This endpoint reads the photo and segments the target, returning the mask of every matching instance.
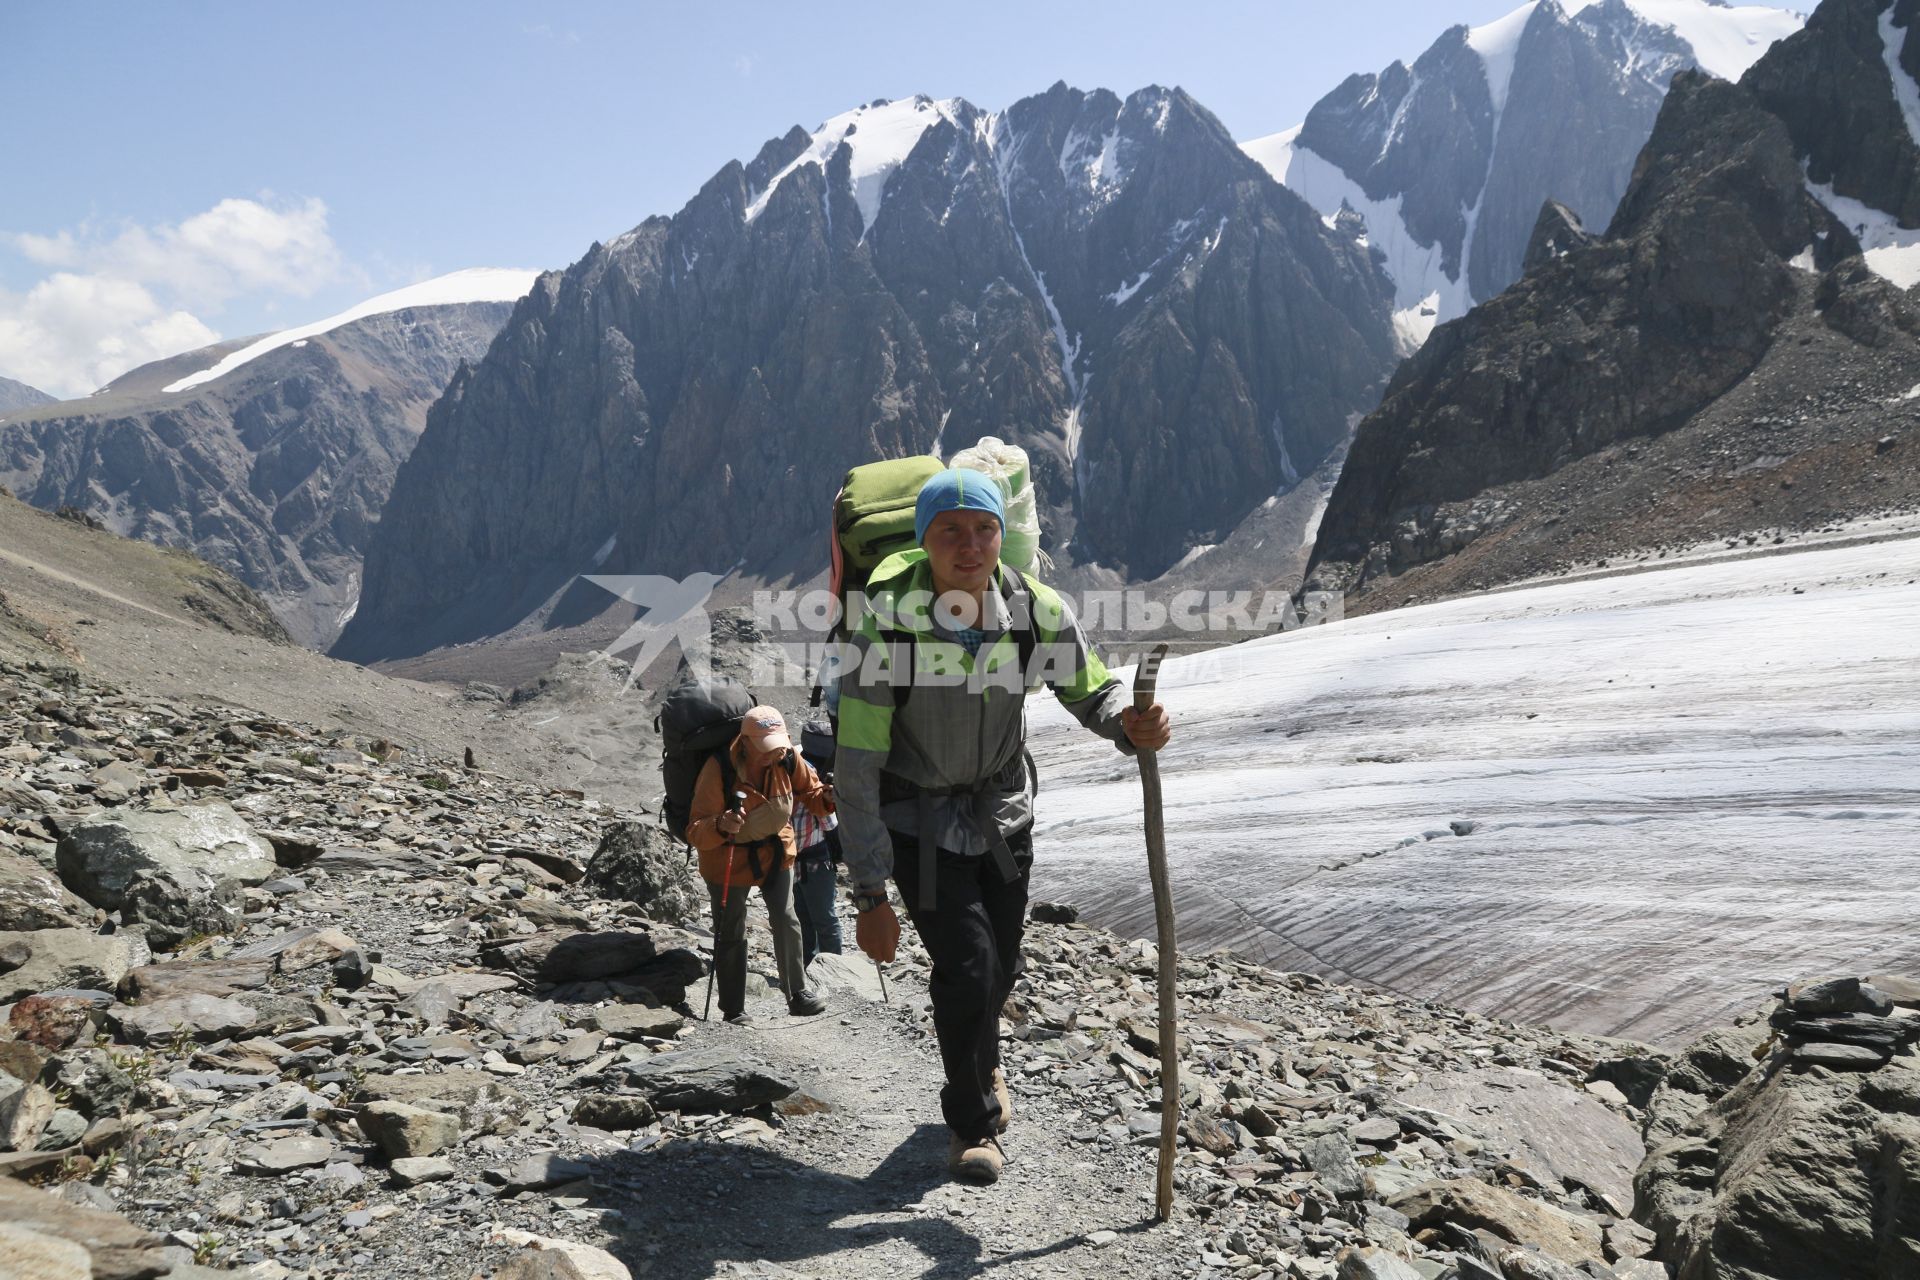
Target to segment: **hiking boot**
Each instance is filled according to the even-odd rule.
[[[1004,1071],[1000,1068],[994,1068],[992,1084],[993,1092],[999,1106],[1000,1115],[997,1127],[999,1132],[1005,1132],[1009,1125],[1013,1114],[1010,1092],[1006,1082]]]
[[[789,1013],[796,1017],[817,1015],[826,1011],[827,1005],[823,998],[812,989],[804,989],[789,999],[788,1004]]]
[[[724,1022],[739,1026],[753,1026],[753,1016],[743,1010],[735,1013],[724,1016]]]
[[[1004,1152],[997,1137],[969,1140],[953,1133],[950,1137],[948,1163],[949,1171],[960,1180],[984,1185],[996,1182],[1005,1163]]]

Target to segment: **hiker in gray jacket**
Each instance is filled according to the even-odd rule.
[[[940,1100],[950,1135],[949,1167],[958,1177],[994,1182],[1005,1160],[999,1136],[1010,1120],[1010,1099],[999,1063],[999,1013],[1023,968],[1021,945],[1032,855],[1033,784],[1025,749],[1026,688],[1045,682],[1080,723],[1127,752],[1164,747],[1171,728],[1161,705],[1137,714],[1060,597],[1052,589],[998,563],[1005,519],[999,484],[982,474],[955,468],[930,478],[919,493],[915,526],[919,547],[884,560],[868,579],[867,602],[841,680],[836,760],[843,852],[854,887],[858,945],[878,963],[894,959],[900,928],[885,891],[890,874],[929,954],[934,1022],[946,1076]]]

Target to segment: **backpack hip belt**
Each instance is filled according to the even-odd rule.
[[[766,878],[784,858],[784,846],[776,836],[746,843],[729,842],[729,849],[745,853],[747,869],[753,884],[764,884]],[[762,867],[761,852],[769,845],[774,846],[773,866]],[[729,860],[734,855],[730,851]]]
[[[970,785],[942,787],[922,787],[885,771],[881,776],[882,803],[912,798],[917,805],[916,820],[920,882],[918,897],[920,910],[934,911],[937,900],[937,844],[932,821],[933,800],[942,797],[971,797],[972,804],[969,816],[977,832],[989,840],[988,852],[1003,883],[1011,884],[1019,877],[1019,869],[1007,839],[999,830],[990,806],[995,794],[991,789],[991,779]]]

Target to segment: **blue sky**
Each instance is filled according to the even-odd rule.
[[[729,157],[749,158],[766,139],[880,96],[961,96],[992,110],[1058,81],[1125,92],[1149,83],[1183,85],[1243,139],[1289,127],[1345,75],[1416,55],[1452,22],[1483,23],[1518,0],[1397,0],[1170,3],[730,4],[328,2],[317,4],[158,3],[103,5],[0,3],[0,119],[8,120],[5,188],[0,190],[0,373],[71,396],[158,355],[320,318],[381,290],[467,266],[559,267],[653,213],[671,213]]]

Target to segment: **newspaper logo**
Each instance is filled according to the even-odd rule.
[[[635,651],[622,693],[629,691],[641,674],[678,639],[689,672],[702,682],[711,676],[712,630],[706,604],[725,573],[696,572],[681,580],[661,575],[582,575],[586,580],[643,611],[640,617],[603,652],[612,658],[631,648]]]

